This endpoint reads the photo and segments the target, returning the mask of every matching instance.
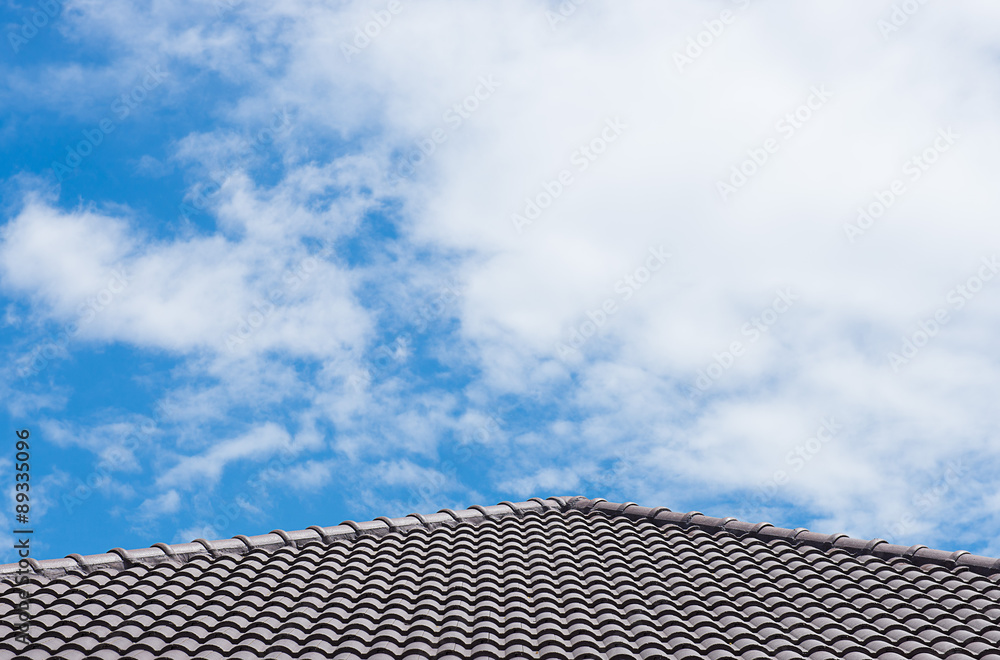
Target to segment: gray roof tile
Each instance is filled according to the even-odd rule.
[[[13,640],[13,616],[4,616],[0,629],[0,658],[366,658],[726,658],[831,659],[968,658],[1000,660],[1000,561],[991,558],[815,533],[623,503],[562,497],[368,521],[214,541],[205,540],[133,550],[117,548],[102,555],[33,562],[34,630],[28,647]],[[0,599],[9,613],[16,601],[10,581],[18,566],[0,566]]]

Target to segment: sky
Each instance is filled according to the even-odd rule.
[[[0,429],[6,432],[0,561],[15,562],[16,432],[28,431],[32,556],[43,558],[252,534],[555,495],[576,495],[999,556],[1000,234],[996,155],[1000,147],[1000,4],[983,0],[808,3],[772,0],[496,0],[488,2],[181,0],[4,0],[0,65]]]

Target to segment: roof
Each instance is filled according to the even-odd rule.
[[[4,610],[0,658],[166,658],[210,660],[225,658],[370,658],[727,658],[889,660],[1000,659],[1000,559],[776,527],[583,497],[550,498],[364,522],[216,541],[209,540],[31,563],[32,628],[28,645],[14,639],[17,564],[0,567]]]

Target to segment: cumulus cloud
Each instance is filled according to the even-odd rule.
[[[63,213],[35,197],[28,197],[21,213],[5,225],[1,237],[0,266],[5,287],[18,293],[27,294],[45,307],[45,311],[60,319],[69,319],[86,305],[86,298],[94,296],[115,279],[114,270],[135,246],[123,222],[84,208],[72,214]]]

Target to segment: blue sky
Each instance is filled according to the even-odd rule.
[[[998,556],[998,419],[1000,290],[995,157],[999,146],[998,7],[982,0],[935,4],[848,1],[820,7],[754,0],[695,2],[286,2],[276,6],[251,0],[160,3],[71,0],[5,3],[0,92],[0,296],[4,358],[0,415],[11,449],[0,457],[9,484],[3,529],[13,529],[13,431],[30,429],[34,556],[49,557],[289,529],[557,494],[577,494]]]

